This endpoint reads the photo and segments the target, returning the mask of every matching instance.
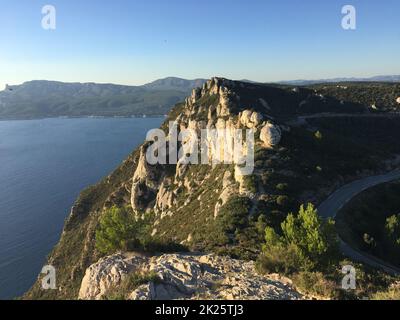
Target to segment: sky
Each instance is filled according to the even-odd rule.
[[[17,84],[31,80],[56,80],[70,82],[93,82],[137,85],[168,76],[175,76],[189,79],[219,76],[234,79],[248,79],[261,82],[301,79],[314,79],[340,77],[362,77],[378,75],[400,74],[400,1],[396,0],[278,0],[111,0],[7,0],[0,0],[0,90],[7,84]],[[43,5],[53,5],[56,9],[56,30],[46,30],[42,28],[42,9]],[[356,8],[356,30],[346,30],[342,29],[342,7],[349,4]]]

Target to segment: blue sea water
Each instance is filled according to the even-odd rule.
[[[18,121],[0,121],[0,299],[11,299],[21,295],[31,287],[40,271],[46,257],[59,239],[63,225],[73,203],[82,189],[96,182],[108,174],[137,146],[145,139],[146,132],[150,129],[159,127],[164,118],[148,118],[144,119],[128,118],[106,118],[102,119],[80,118],[78,119],[53,119]]]

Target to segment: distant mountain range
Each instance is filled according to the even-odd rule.
[[[110,84],[82,83],[66,83],[54,81],[45,81],[39,80],[26,82],[20,85],[12,86],[6,86],[6,90],[0,91],[0,119],[23,119],[53,117],[112,116],[154,116],[167,114],[176,103],[184,100],[193,88],[201,86],[207,79],[198,79],[190,80],[174,77],[169,77],[139,86],[130,86]],[[276,82],[280,84],[303,86],[321,83],[350,82],[400,82],[400,74],[390,76],[377,76],[369,78],[344,78],[309,80],[293,80]],[[248,83],[257,83],[250,80],[241,80]]]
[[[283,84],[294,85],[310,85],[320,83],[325,83],[348,82],[400,82],[400,75],[384,75],[382,76],[377,76],[366,78],[333,78],[329,79],[307,80],[296,80],[280,81],[279,83]]]
[[[193,88],[202,86],[206,79],[200,79],[190,80],[174,77],[168,77],[166,78],[157,80],[150,83],[144,85],[144,87],[155,90],[180,90],[191,91]]]
[[[22,119],[67,116],[71,117],[88,116],[153,116],[167,114],[172,106],[186,97],[194,87],[200,86],[206,81],[202,79],[190,80],[170,77],[140,86],[129,86],[109,84],[83,83],[67,83],[52,81],[43,81],[39,80],[26,82],[21,85],[7,86],[5,90],[0,92],[0,119]]]

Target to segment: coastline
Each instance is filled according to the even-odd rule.
[[[168,116],[164,114],[162,115],[136,115],[126,116],[112,115],[108,116],[94,115],[70,116],[57,116],[35,117],[16,117],[4,118],[0,118],[0,122],[3,121],[20,121],[37,120],[58,119],[129,119],[133,118],[137,119],[144,118],[142,119],[151,118],[165,118]]]

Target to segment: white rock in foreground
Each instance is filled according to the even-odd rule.
[[[143,258],[134,256],[130,258],[126,258],[123,254],[117,254],[113,255],[99,260],[99,261],[88,268],[82,281],[79,293],[79,299],[87,299],[94,300],[101,299],[110,288],[120,283],[128,273],[135,271],[135,267],[139,265],[144,261]]]
[[[302,299],[301,295],[290,286],[290,280],[272,276],[264,276],[257,274],[254,263],[214,255],[180,254],[167,254],[151,257],[137,257],[130,255],[117,254],[102,259],[87,269],[79,294],[79,299],[101,299],[111,287],[118,286],[126,275],[131,272],[138,272],[144,274],[151,272],[156,274],[159,279],[156,283],[152,282],[142,285],[132,292],[126,294],[126,298],[136,300],[160,300],[183,299],[225,299],[229,300],[240,299],[272,299],[277,300]]]

